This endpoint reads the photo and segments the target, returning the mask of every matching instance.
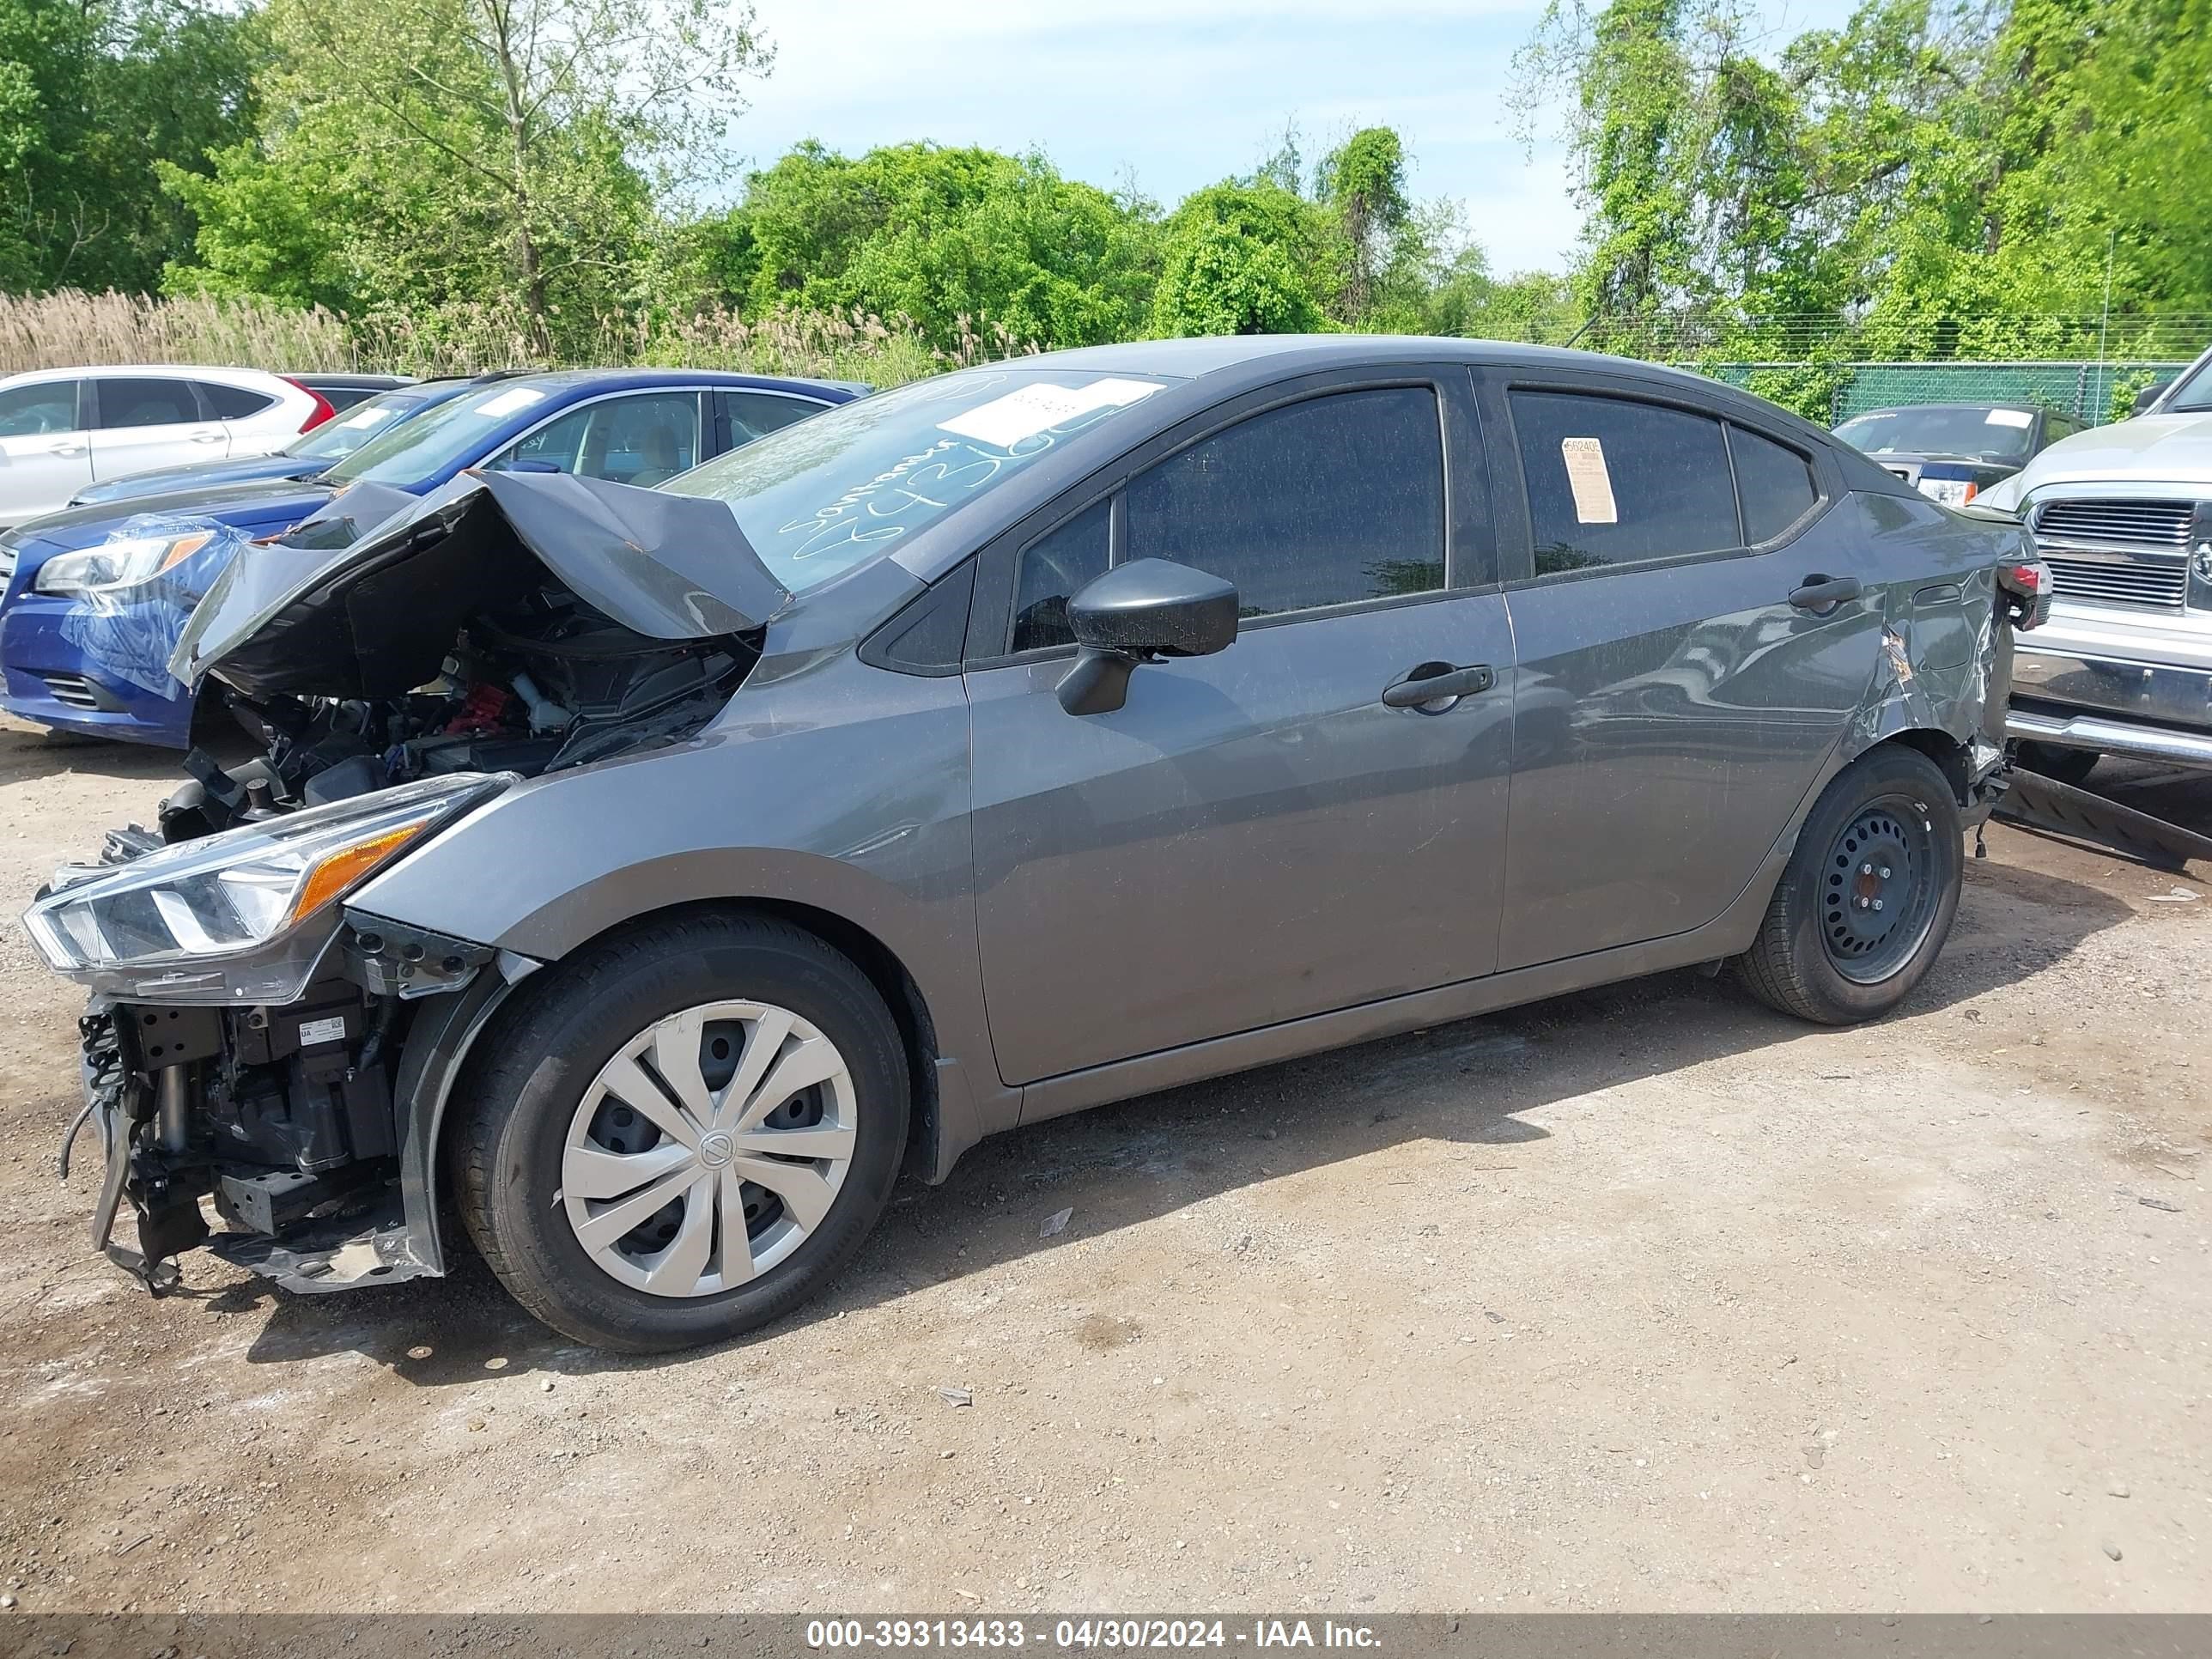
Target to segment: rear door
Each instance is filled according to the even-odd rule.
[[[91,458],[94,479],[103,482],[162,466],[227,458],[230,436],[222,423],[204,412],[193,384],[184,379],[101,375],[89,381],[94,403],[91,434]]]
[[[1312,379],[1235,401],[1145,447],[1121,478],[1089,483],[985,552],[969,640],[978,921],[987,998],[1001,1077],[1017,1084],[1486,974],[1493,963],[1509,769],[1510,708],[1497,686],[1421,708],[1386,707],[1385,689],[1424,667],[1488,666],[1501,686],[1512,648],[1495,574],[1486,479],[1464,368]],[[1235,580],[1244,615],[1237,641],[1218,655],[1139,666],[1119,711],[1076,717],[1054,695],[1072,664],[1066,600],[1112,562],[1167,558]]]
[[[76,491],[92,482],[88,416],[81,411],[82,383],[70,378],[35,381],[0,390],[0,526],[10,526],[61,508]]]
[[[1485,414],[1503,434],[1517,567],[1505,592],[1516,646],[1513,778],[1499,969],[1507,969],[1685,932],[1717,917],[1745,886],[1818,776],[1873,676],[1881,647],[1879,609],[1857,597],[1808,609],[1790,598],[1816,578],[1855,575],[1850,548],[1817,529],[1841,485],[1823,453],[1632,380],[1500,374],[1485,376]]]

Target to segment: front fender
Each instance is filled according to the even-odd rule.
[[[821,911],[873,939],[899,963],[919,991],[936,1036],[938,1058],[970,1082],[979,1133],[998,1127],[997,1097],[1005,1093],[1009,1122],[1016,1097],[999,1086],[981,999],[974,911],[967,702],[960,679],[910,677],[871,667],[847,652],[763,687],[749,684],[706,731],[689,742],[538,778],[514,788],[349,896],[359,911],[553,963],[626,921],[689,904],[756,900]]]

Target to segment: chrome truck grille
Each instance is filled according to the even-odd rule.
[[[2029,521],[2042,558],[2052,574],[2054,592],[2061,598],[2096,604],[2169,611],[2183,609],[2188,589],[2190,547],[2196,512],[2194,501],[2138,500],[2062,500],[2043,503]]]

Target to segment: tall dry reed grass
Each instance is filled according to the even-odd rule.
[[[319,308],[301,311],[260,301],[200,299],[160,299],[111,293],[94,295],[67,289],[33,297],[0,295],[0,373],[88,364],[190,362],[295,370],[356,368],[357,356],[341,318]]]
[[[66,290],[39,296],[0,296],[0,374],[43,368],[119,363],[199,362],[287,371],[353,368],[425,376],[472,374],[495,368],[653,366],[711,368],[897,385],[951,368],[1031,350],[997,326],[978,327],[963,317],[952,349],[933,348],[902,318],[890,322],[859,313],[777,314],[748,324],[734,312],[714,306],[690,313],[607,316],[561,326],[553,349],[520,309],[495,303],[471,303],[349,319],[319,307],[295,310],[255,300],[149,297]]]

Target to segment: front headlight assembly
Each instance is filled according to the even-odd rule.
[[[43,563],[33,579],[33,590],[43,594],[80,597],[142,586],[176,567],[207,545],[216,533],[213,530],[173,535],[155,535],[114,540],[91,548],[56,556]]]
[[[24,915],[27,930],[53,969],[95,990],[124,1000],[205,1005],[289,1002],[303,991],[340,922],[338,901],[379,869],[517,780],[514,775],[458,774],[428,779],[179,843],[120,865],[65,866]]]

